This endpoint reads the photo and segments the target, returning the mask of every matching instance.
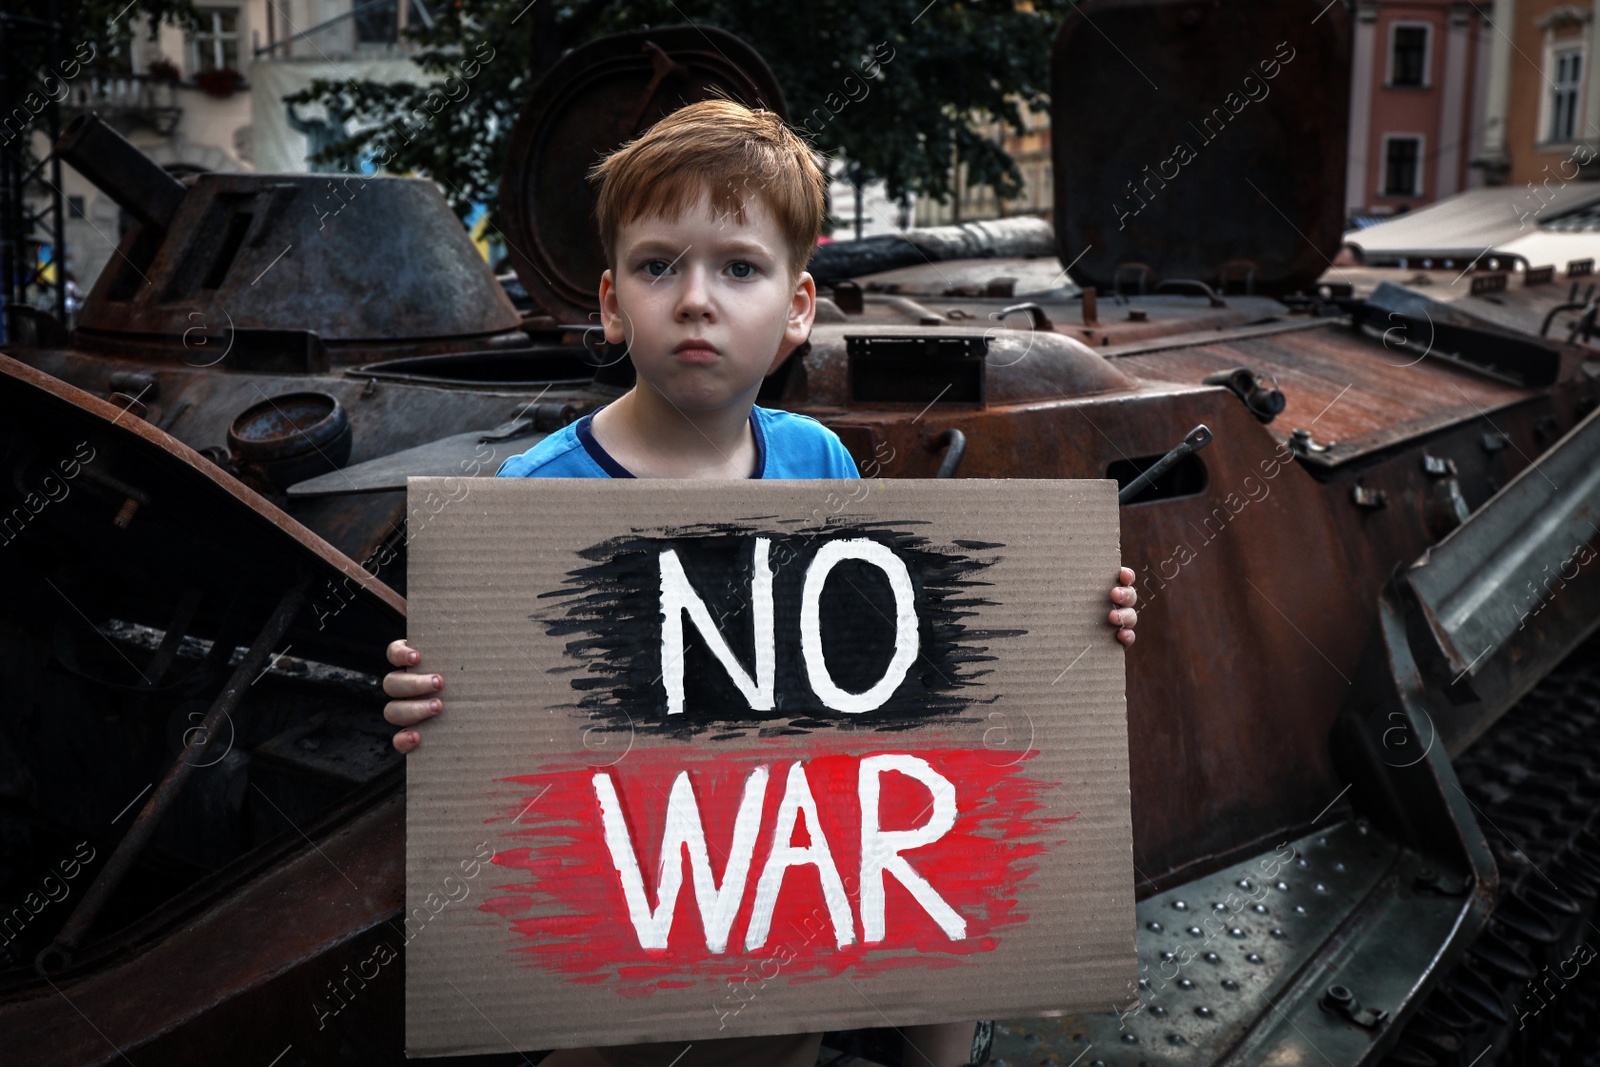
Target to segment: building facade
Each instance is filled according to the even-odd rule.
[[[1591,162],[1600,143],[1600,82],[1591,69],[1600,56],[1600,0],[1577,2],[1557,0],[1496,0],[1492,17],[1498,30],[1490,52],[1486,139],[1480,163],[1493,182],[1524,188],[1531,183],[1560,182],[1595,176]]]
[[[1489,62],[1495,31],[1486,5],[1446,0],[1363,0],[1355,9],[1345,203],[1348,217],[1392,215],[1485,183],[1485,172],[1473,163],[1484,153],[1489,81]]]
[[[393,0],[389,3],[352,0],[242,0],[225,3],[201,1],[199,30],[159,24],[152,40],[148,23],[139,27],[121,55],[101,56],[71,83],[61,104],[63,124],[84,111],[95,111],[144,152],[174,174],[241,170],[304,171],[313,168],[307,157],[317,146],[318,115],[313,108],[290,114],[281,96],[308,85],[314,77],[401,80],[419,77],[401,32],[418,15],[414,0]],[[80,290],[86,292],[112,254],[126,221],[114,201],[69,168],[62,168],[68,268]],[[47,138],[34,130],[35,153],[48,153]]]

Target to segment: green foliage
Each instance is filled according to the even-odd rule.
[[[425,49],[415,58],[423,70],[445,79],[453,100],[440,88],[361,81],[319,81],[289,101],[322,104],[334,120],[350,123],[353,135],[325,150],[318,160],[350,166],[374,156],[391,171],[421,171],[439,181],[459,212],[494,195],[509,133],[538,76],[568,50],[601,34],[666,25],[716,26],[745,40],[768,62],[783,89],[792,122],[830,156],[842,155],[860,168],[863,179],[884,178],[892,198],[909,192],[946,200],[952,193],[949,168],[956,158],[967,165],[969,183],[989,185],[1002,197],[1022,192],[1021,172],[1003,148],[973,128],[998,120],[1021,132],[1018,99],[1037,111],[1048,110],[1049,51],[1059,20],[1072,0],[1039,0],[1020,11],[1015,0],[807,0],[803,3],[771,4],[741,0],[568,0],[454,0],[436,7],[434,27],[410,33]],[[469,79],[461,65],[476,58],[482,61]],[[877,55],[876,77],[866,63]]]
[[[89,66],[107,70],[126,54],[128,43],[141,27],[154,39],[161,23],[191,27],[198,25],[194,0],[139,0],[131,4],[126,0],[6,0],[0,3],[0,11],[14,19],[58,22],[62,27],[60,50],[63,56],[73,55],[78,46],[86,42],[94,46],[95,59]],[[43,38],[20,32],[6,42],[9,56],[18,62],[18,69],[37,72],[41,78],[47,71],[49,60]]]

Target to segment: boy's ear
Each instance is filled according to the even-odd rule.
[[[796,281],[783,336],[776,354],[767,373],[775,372],[794,350],[809,338],[814,320],[816,308],[816,287],[810,272],[802,271]]]
[[[599,288],[600,316],[606,340],[613,344],[620,344],[626,341],[623,318],[617,298],[617,293],[612,271],[608,269],[602,273]]]

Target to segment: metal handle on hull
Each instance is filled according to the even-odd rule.
[[[1190,431],[1185,440],[1119,491],[1119,505],[1130,503],[1154,483],[1164,473],[1185,457],[1203,448],[1212,441],[1213,436],[1206,424],[1200,424]]]

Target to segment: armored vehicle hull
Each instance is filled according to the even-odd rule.
[[[1108,992],[1105,1014],[1001,1024],[996,1055],[1111,1063],[1404,1062],[1482,1037],[1506,1049],[1514,975],[1568,958],[1599,882],[1581,804],[1594,786],[1592,645],[1600,598],[1576,561],[1594,537],[1600,422],[1594,352],[1578,334],[1549,336],[1405,289],[1290,291],[1303,273],[1299,254],[1261,252],[1264,285],[1227,264],[1169,279],[1148,257],[1110,252],[1110,281],[1060,268],[1084,241],[1069,225],[1052,260],[960,259],[836,281],[807,344],[767,381],[760,403],[813,415],[841,436],[865,479],[819,499],[818,514],[845,516],[875,478],[912,477],[1138,478],[1203,425],[1202,441],[1123,503],[1122,556],[1139,570],[1142,623],[1129,657],[1128,705],[1141,986]],[[287,1064],[401,1060],[402,781],[378,714],[383,645],[403,632],[405,538],[428,514],[405,511],[407,475],[492,476],[503,459],[616,396],[632,381],[626,355],[594,342],[576,289],[519,318],[434,193],[410,180],[371,177],[336,216],[316,214],[302,176],[204,178],[174,192],[90,124],[68,133],[118,165],[97,173],[139,210],[118,270],[97,282],[78,333],[11,350],[0,366],[5,458],[0,578],[19,594],[0,610],[1,648],[22,688],[0,731],[7,899],[30,899],[30,879],[76,858],[75,893],[29,913],[4,947],[0,1024],[23,1063],[196,1062],[249,1043]],[[383,235],[413,227],[453,294],[448,304],[408,296]],[[366,245],[360,279],[334,273],[318,258],[344,240]],[[1567,750],[1558,780],[1526,770],[1535,736]],[[996,747],[1025,752],[1032,736],[1026,721],[997,723]],[[1174,19],[1170,32],[1216,34],[1211,51],[1229,55],[1224,25]],[[1320,22],[1326,48],[1343,41],[1342,8]],[[566,180],[528,165],[525,196]]]

